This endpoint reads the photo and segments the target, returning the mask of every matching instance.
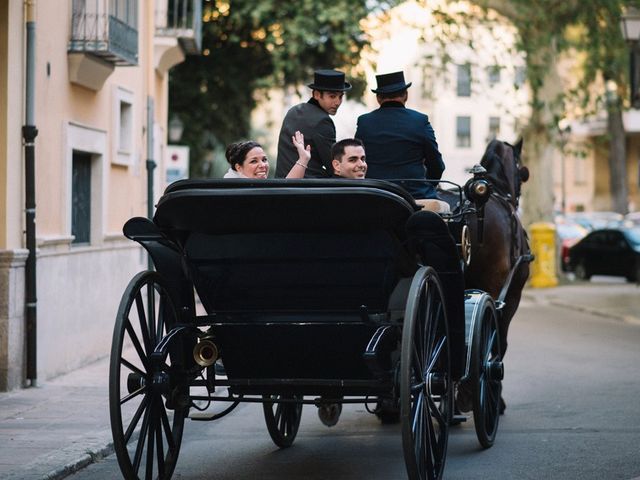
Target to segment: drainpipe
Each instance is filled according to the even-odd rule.
[[[32,387],[37,386],[37,311],[36,282],[36,240],[35,217],[36,210],[35,199],[35,139],[38,133],[35,124],[34,104],[35,90],[35,10],[36,0],[25,0],[26,52],[26,62],[25,123],[22,129],[25,161],[25,208],[26,230],[26,244],[28,252],[25,268],[26,283],[25,288],[25,295],[27,374],[26,376]]]
[[[146,162],[147,176],[147,214],[149,219],[153,219],[154,207],[154,174],[153,172],[156,167],[156,163],[154,160],[154,100],[152,96],[148,96],[147,101],[147,158]],[[148,255],[148,269],[153,271],[153,262],[150,255]]]

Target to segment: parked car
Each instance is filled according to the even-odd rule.
[[[577,278],[585,280],[594,275],[601,275],[624,276],[627,280],[640,282],[640,228],[635,228],[595,229],[569,249],[568,256],[568,270],[574,272]]]
[[[589,230],[593,230],[607,228],[614,228],[623,226],[624,217],[622,214],[614,212],[604,211],[594,211],[592,212],[579,212],[569,213],[564,216],[566,222],[573,223],[577,223]]]
[[[569,248],[571,247],[581,239],[587,235],[589,231],[581,225],[576,223],[556,223],[556,234],[558,241],[557,245],[560,253],[560,262],[561,270],[565,273],[568,269],[568,256]]]
[[[624,216],[624,226],[630,228],[640,227],[640,212],[631,212]]]

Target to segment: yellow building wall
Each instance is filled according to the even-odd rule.
[[[7,104],[8,82],[7,83],[8,63],[7,53],[8,49],[8,0],[0,0],[0,250],[6,249],[7,221],[7,192],[5,187],[7,184],[7,119],[8,115]]]
[[[36,141],[37,215],[38,237],[54,237],[68,235],[68,188],[71,167],[66,156],[66,129],[69,122],[107,132],[108,143],[107,156],[103,167],[106,180],[104,204],[104,227],[106,235],[120,232],[123,223],[134,214],[144,213],[144,159],[146,152],[146,99],[148,90],[145,79],[148,69],[153,70],[153,56],[142,50],[152,43],[152,27],[142,19],[147,18],[143,6],[152,5],[152,1],[141,3],[139,14],[139,56],[146,64],[129,67],[117,67],[99,91],[94,91],[70,82],[68,72],[67,44],[69,37],[71,17],[70,1],[65,8],[60,8],[60,2],[38,2],[37,14],[36,103],[36,121],[39,133]],[[115,144],[116,110],[116,95],[119,88],[129,92],[134,100],[133,109],[133,143],[131,164],[127,166],[116,165],[112,163],[117,153]]]
[[[609,143],[599,138],[593,139],[594,151],[594,165],[593,169],[594,181],[594,190],[593,211],[607,211],[612,209],[610,190]],[[639,173],[640,153],[640,135],[628,132],[627,137],[627,180],[629,209],[632,211],[640,209]]]
[[[640,210],[640,136],[636,135],[629,137],[627,147],[627,162],[629,197],[629,205],[630,211],[636,211]]]
[[[23,52],[21,48],[15,48],[15,45],[23,45],[24,22],[22,2],[4,0],[0,0],[0,250],[23,247],[24,202],[23,191],[24,187],[22,141],[21,128],[23,124],[24,98],[24,73]]]

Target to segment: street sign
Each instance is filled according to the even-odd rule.
[[[188,178],[189,174],[189,147],[180,145],[167,145],[165,152],[166,154],[164,165],[165,165],[165,179],[167,185],[175,181]]]

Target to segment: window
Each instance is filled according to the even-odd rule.
[[[89,244],[91,239],[90,237],[91,225],[91,154],[77,151],[73,151],[72,156],[72,175],[71,204],[71,234],[75,237],[71,242],[75,244]]]
[[[468,97],[471,95],[471,69],[470,64],[466,64],[462,65],[457,65],[457,96]]]
[[[118,149],[119,153],[130,153],[132,141],[131,139],[132,129],[132,104],[121,100],[119,109],[120,113],[120,117],[119,126],[120,128],[118,140]]]
[[[105,184],[106,179],[104,163],[108,157],[108,135],[106,131],[71,122],[67,124],[66,133],[65,162],[66,180],[62,188],[65,208],[65,235],[73,245],[87,245],[96,246],[103,243],[105,232],[105,218],[104,209],[107,201]]]
[[[490,87],[494,86],[500,82],[500,78],[501,70],[499,66],[498,65],[494,65],[487,68],[488,82]]]
[[[457,116],[456,119],[456,146],[459,147],[466,148],[471,147],[471,117],[467,116]]]
[[[606,232],[596,232],[590,237],[589,241],[589,245],[606,245],[607,241],[607,237]]]
[[[138,14],[138,2],[134,0],[112,0],[109,4],[109,13],[116,18],[125,24],[130,26],[133,28],[137,28]]]
[[[496,117],[492,116],[493,117],[489,117],[489,123],[487,141],[490,141],[497,138],[500,133],[500,117]]]
[[[520,66],[515,69],[514,85],[517,89],[521,87],[525,84],[526,80],[526,69],[524,66]]]
[[[119,87],[115,87],[113,95],[113,113],[115,121],[113,125],[114,141],[115,147],[112,156],[112,163],[125,166],[129,166],[133,164],[135,146],[133,133],[134,131],[134,97],[132,92]]]

